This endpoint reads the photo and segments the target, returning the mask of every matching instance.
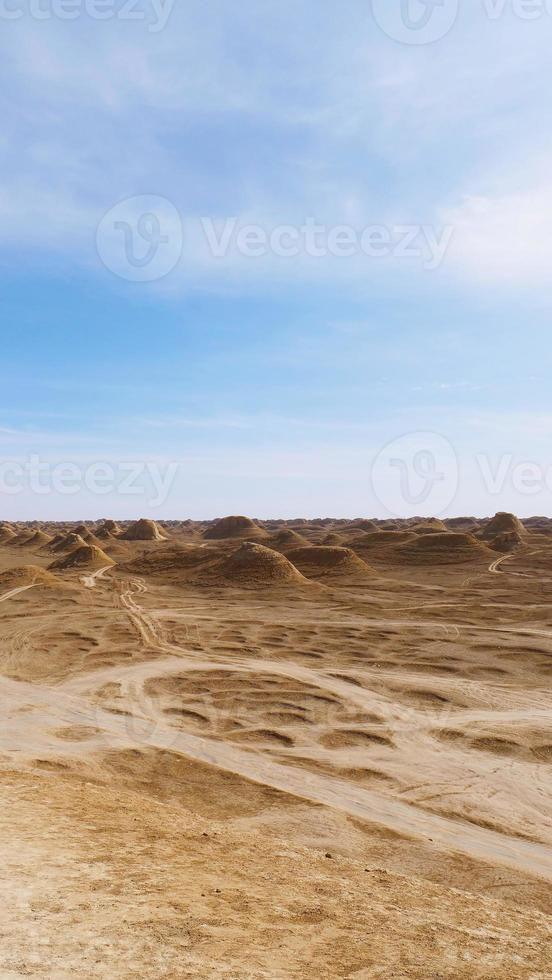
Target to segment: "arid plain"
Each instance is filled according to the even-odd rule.
[[[3,849],[0,972],[1,978],[215,978],[285,980],[289,978],[524,978],[544,980],[552,975],[552,520],[500,514],[486,521],[258,521],[237,517],[205,522],[0,525],[1,816]]]

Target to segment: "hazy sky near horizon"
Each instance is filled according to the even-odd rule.
[[[6,0],[0,5],[2,100],[0,211],[2,374],[0,390],[0,519],[151,516],[207,518],[235,512],[265,517],[431,513],[484,515],[500,509],[552,514],[552,408],[550,404],[552,175],[551,82],[552,5],[475,0],[437,9],[409,0],[412,18],[451,17],[443,37],[422,45],[420,30],[397,40],[378,0],[361,2],[178,2],[174,4],[104,0]],[[400,502],[395,481],[412,464],[421,481]],[[78,466],[82,482],[63,490],[59,464]],[[144,466],[131,493],[121,487],[128,465]],[[102,493],[89,473],[95,463],[107,467]],[[155,466],[168,489],[158,494],[150,478]],[[431,465],[426,494],[423,483],[427,457]],[[214,235],[226,246],[214,254]],[[385,0],[396,15],[400,0]]]

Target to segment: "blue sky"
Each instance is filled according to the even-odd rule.
[[[22,477],[16,493],[0,476],[0,505],[5,519],[149,516],[208,518],[233,511],[265,517],[386,515],[397,511],[396,496],[373,482],[373,464],[384,448],[410,433],[431,433],[452,445],[459,472],[446,504],[429,496],[419,510],[484,514],[500,509],[552,514],[550,363],[552,185],[550,107],[552,14],[525,20],[513,3],[465,2],[445,36],[424,46],[400,42],[386,34],[369,2],[176,3],[164,28],[146,0],[133,9],[145,19],[117,17],[96,21],[82,2],[73,21],[50,15],[54,0],[41,0],[42,20],[26,0],[12,0],[2,8],[23,13],[1,25],[2,108],[0,210],[2,377],[0,392],[0,461],[69,463],[82,467],[131,461],[178,467],[162,502],[149,492],[125,494],[118,484],[100,497],[86,485],[71,493],[35,492]],[[228,219],[268,234],[281,225],[300,230],[309,219],[323,227],[322,252],[332,228],[385,228],[395,244],[401,227],[448,230],[448,248],[434,269],[426,255],[321,254],[245,255],[232,243],[224,256],[210,254],[203,220],[222,228]],[[146,195],[166,201],[184,230],[166,275],[148,282],[121,278],[118,229],[108,241],[101,237],[114,207],[131,225],[135,215],[127,201]],[[492,487],[482,475],[486,465],[505,476]],[[179,234],[160,210],[161,232]],[[533,477],[519,474],[530,463]]]

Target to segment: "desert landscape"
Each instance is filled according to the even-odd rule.
[[[1,761],[4,907],[0,970],[2,978],[326,978],[544,978],[551,977],[552,875],[552,520],[500,514],[491,519],[260,521],[235,516],[213,521],[1,525],[0,534]]]
[[[0,0],[3,128],[0,143],[0,698],[0,980],[552,980],[552,262],[551,0],[353,0],[349,4],[244,0]]]

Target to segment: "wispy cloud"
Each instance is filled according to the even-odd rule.
[[[342,24],[327,10],[316,10],[316,39],[310,29],[314,9],[309,2],[294,8],[292,20],[273,0],[261,6],[246,1],[238,10],[216,1],[208,19],[198,0],[173,9],[168,29],[150,35],[141,23],[23,19],[5,23],[1,43],[6,90],[13,106],[6,114],[0,218],[0,244],[62,253],[72,265],[107,276],[94,250],[95,229],[104,212],[120,199],[137,194],[164,194],[176,205],[186,228],[184,257],[160,290],[277,290],[282,283],[325,286],[331,282],[364,294],[374,283],[402,281],[402,288],[423,287],[424,270],[403,261],[326,258],[252,261],[231,252],[224,261],[213,259],[198,231],[198,218],[238,216],[241,225],[251,222],[268,229],[280,224],[300,225],[310,215],[328,226],[436,222],[442,217],[456,228],[453,268],[461,264],[464,275],[479,282],[485,276],[545,285],[545,229],[551,196],[549,190],[481,194],[477,172],[485,165],[485,135],[500,142],[502,158],[515,164],[521,127],[536,145],[542,138],[532,123],[539,108],[546,112],[545,86],[535,87],[527,76],[538,67],[548,76],[546,26],[525,31],[524,46],[518,44],[515,22],[491,23],[477,10],[469,11],[441,45],[416,51],[386,40],[368,15],[365,3],[355,0]],[[308,51],[298,39],[310,36]]]

